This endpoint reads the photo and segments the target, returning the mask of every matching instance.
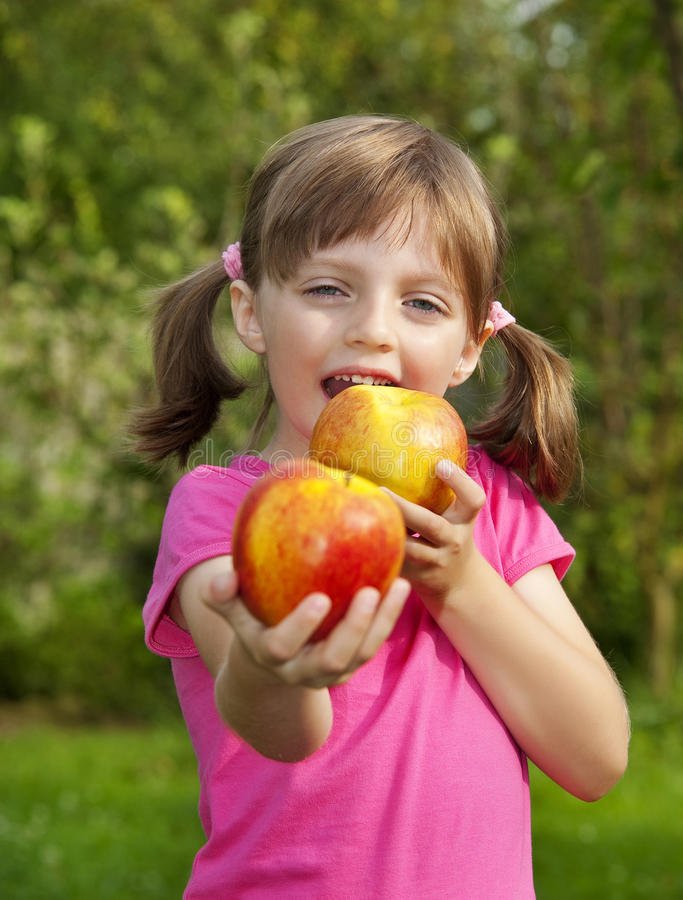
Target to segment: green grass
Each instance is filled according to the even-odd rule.
[[[134,898],[180,898],[201,834],[196,812],[197,778],[194,758],[182,727],[158,727],[153,729],[93,728],[68,729],[44,725],[23,728],[14,734],[0,736],[0,769],[2,776],[0,811],[0,896],[18,900],[130,900]]]
[[[197,785],[194,759],[181,723],[145,728],[69,728],[36,723],[0,734],[0,770],[3,774],[0,807],[0,896],[18,900],[122,900],[179,898],[201,836],[196,811]],[[594,805],[572,799],[534,769],[532,773],[535,872],[538,900],[629,900],[633,898],[683,898],[683,736],[677,723],[635,729],[629,773],[611,795]]]
[[[634,729],[629,768],[622,782],[606,797],[594,804],[583,803],[568,795],[536,770],[532,770],[532,808],[534,835],[535,881],[539,900],[637,900],[680,900],[683,896],[683,735],[679,725],[649,729]]]

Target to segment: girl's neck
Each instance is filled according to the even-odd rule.
[[[282,423],[278,423],[275,431],[266,445],[259,453],[269,463],[277,459],[302,457],[307,454],[309,447],[309,441],[302,435],[282,427]]]

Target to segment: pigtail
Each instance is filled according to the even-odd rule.
[[[237,399],[248,385],[247,381],[230,370],[221,359],[215,344],[213,332],[213,314],[218,298],[228,282],[223,263],[211,264],[160,293],[153,323],[153,359],[158,398],[157,403],[138,412],[134,417],[131,430],[137,439],[135,450],[152,461],[159,462],[174,454],[182,465],[186,464],[191,449],[211,428],[217,419],[222,399]]]
[[[489,410],[485,420],[470,429],[470,436],[479,442],[495,460],[517,471],[538,494],[552,501],[559,501],[567,495],[581,469],[578,433],[578,420],[573,391],[574,381],[570,362],[538,335],[516,324],[510,324],[495,336],[507,355],[507,373],[501,397]]]

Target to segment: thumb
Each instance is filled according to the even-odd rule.
[[[210,581],[208,587],[208,594],[206,598],[207,605],[220,612],[231,601],[235,598],[237,594],[238,580],[235,572],[231,571],[215,575]]]

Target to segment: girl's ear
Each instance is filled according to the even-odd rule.
[[[265,353],[265,340],[257,312],[254,292],[244,280],[238,279],[231,282],[230,288],[231,304],[233,320],[237,334],[244,345],[255,353],[261,354]]]
[[[468,340],[466,344],[459,361],[453,372],[449,383],[449,387],[455,387],[465,382],[473,372],[479,360],[481,353],[486,342],[493,333],[493,325],[491,321],[487,319],[478,342],[473,340]]]

